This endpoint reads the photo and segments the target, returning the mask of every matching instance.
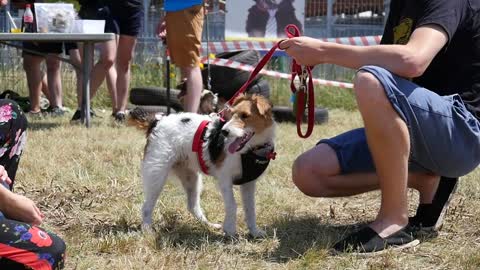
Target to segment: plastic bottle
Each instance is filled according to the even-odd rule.
[[[26,8],[26,9],[23,16],[23,32],[35,32],[34,25],[34,18],[33,13],[31,9],[31,5],[27,3]]]

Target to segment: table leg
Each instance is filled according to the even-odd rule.
[[[86,127],[90,127],[90,77],[94,51],[94,43],[88,41],[84,43],[83,50],[84,56],[82,60],[83,64],[83,68],[82,97],[82,106],[81,111],[82,123],[85,123]]]

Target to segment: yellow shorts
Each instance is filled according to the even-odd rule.
[[[179,67],[189,67],[198,66],[200,61],[200,55],[201,39],[204,17],[203,5],[197,5],[186,9],[173,12],[166,12],[167,44],[170,54],[173,63]]]

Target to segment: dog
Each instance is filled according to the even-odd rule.
[[[233,191],[233,185],[240,185],[242,199],[244,206],[245,218],[250,235],[254,237],[262,237],[266,234],[256,226],[255,191],[256,181],[268,165],[269,160],[274,158],[273,149],[276,125],[272,112],[272,104],[264,97],[260,95],[241,95],[236,99],[226,115],[227,120],[223,120],[218,114],[206,115],[191,113],[183,113],[153,117],[140,110],[134,109],[129,116],[129,123],[147,131],[147,141],[141,166],[143,183],[144,199],[142,210],[143,228],[149,230],[152,224],[152,213],[170,172],[174,173],[180,180],[187,194],[187,203],[188,209],[196,219],[209,226],[220,229],[222,225],[209,222],[205,216],[200,205],[200,196],[202,188],[202,173],[211,175],[218,180],[218,186],[223,197],[225,212],[223,230],[226,236],[235,236],[237,207]]]
[[[218,95],[211,91],[206,89],[204,89],[201,93],[199,107],[197,113],[202,114],[209,114],[217,112],[218,104],[219,100],[218,99]],[[180,91],[177,97],[182,107],[185,107],[185,97],[187,93],[187,83],[185,78],[176,88],[180,90]]]

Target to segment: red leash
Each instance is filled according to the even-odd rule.
[[[294,95],[296,104],[296,114],[297,134],[302,138],[307,138],[312,134],[314,123],[314,111],[315,107],[314,98],[314,89],[311,71],[314,67],[310,66],[302,66],[297,63],[295,59],[292,59],[292,63],[291,67],[292,73],[290,88]],[[300,37],[300,31],[297,26],[290,24],[285,29],[288,38],[296,37]],[[301,128],[306,107],[308,107],[307,115],[307,129],[304,135]],[[299,89],[297,89],[294,83],[295,76],[298,76],[300,83]],[[305,99],[308,103],[308,106],[307,106]]]
[[[312,134],[314,123],[314,110],[315,106],[314,101],[314,89],[311,71],[314,67],[308,66],[304,67],[296,63],[296,62],[293,58],[291,67],[292,73],[291,82],[290,86],[291,90],[295,95],[297,104],[296,109],[296,113],[297,133],[302,138],[307,138]],[[226,109],[233,104],[234,100],[241,94],[245,92],[250,84],[272,57],[276,49],[280,49],[279,45],[284,40],[281,40],[274,45],[260,61],[250,75],[248,79],[240,89],[235,93],[233,97],[226,102],[226,108],[222,109],[219,114],[222,118]],[[296,37],[300,37],[300,31],[297,26],[290,24],[285,28],[285,32],[288,38]],[[307,130],[305,134],[302,133],[301,127],[305,113],[306,105],[306,100],[308,101],[307,124]],[[295,87],[294,80],[298,75],[300,82],[299,90]]]

